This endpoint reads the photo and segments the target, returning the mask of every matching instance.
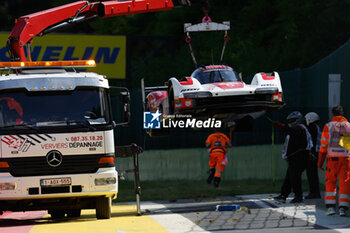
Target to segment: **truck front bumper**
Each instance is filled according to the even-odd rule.
[[[90,174],[70,174],[47,176],[16,177],[14,177],[8,173],[0,173],[0,201],[20,200],[31,199],[29,200],[40,199],[65,198],[84,197],[95,197],[99,196],[112,197],[116,197],[118,190],[118,174],[114,167],[112,168],[100,168],[96,173]],[[70,184],[63,184],[43,186],[41,180],[59,179],[61,178],[67,178],[71,180]]]

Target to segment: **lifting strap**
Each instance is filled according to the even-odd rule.
[[[187,32],[187,35],[185,40],[186,42],[189,46],[190,51],[193,62],[194,63],[196,68],[198,67],[198,65],[195,57],[194,54],[191,44],[191,38],[189,34],[189,32]]]
[[[230,39],[229,35],[228,35],[227,31],[225,31],[224,40],[224,42],[221,55],[220,60],[220,64],[222,64],[224,54],[227,43]]]

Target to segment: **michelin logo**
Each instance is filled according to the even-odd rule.
[[[161,127],[161,115],[162,115],[158,110],[155,112],[144,112],[143,119],[143,128],[146,129],[160,129]]]

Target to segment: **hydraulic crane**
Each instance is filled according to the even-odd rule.
[[[7,45],[10,55],[10,59],[13,61],[31,61],[30,46],[32,41],[35,36],[42,36],[50,32],[75,24],[87,21],[97,17],[101,17],[104,18],[143,13],[170,10],[175,6],[190,5],[190,0],[128,0],[126,1],[111,1],[99,2],[79,1],[46,10],[23,16],[16,20],[15,25],[8,39]],[[25,51],[25,46],[27,46],[27,57]]]

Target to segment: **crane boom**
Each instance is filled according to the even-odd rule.
[[[10,54],[10,59],[13,61],[24,61],[31,60],[30,55],[30,47],[33,37],[42,35],[74,23],[79,23],[97,17],[114,17],[118,16],[150,12],[170,10],[175,6],[172,0],[128,0],[126,1],[113,1],[99,2],[79,1],[20,17],[20,18],[15,21],[15,25],[10,34],[7,44]],[[24,45],[28,45],[27,57],[24,49]]]

